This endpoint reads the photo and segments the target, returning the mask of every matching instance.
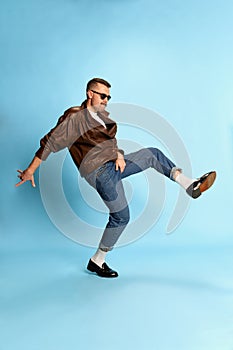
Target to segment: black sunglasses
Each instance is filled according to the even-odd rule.
[[[105,95],[107,94],[102,93],[92,90],[91,91],[93,92],[101,96],[100,97],[103,101],[106,97],[108,101],[112,98],[111,97],[110,95]]]

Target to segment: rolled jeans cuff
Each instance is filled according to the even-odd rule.
[[[109,251],[113,250],[113,247],[107,247],[102,244],[100,244],[99,247],[99,249],[105,252],[109,252]]]
[[[174,176],[176,171],[178,171],[182,173],[182,169],[178,167],[173,167],[171,170],[170,175],[170,179],[174,181],[175,181]]]

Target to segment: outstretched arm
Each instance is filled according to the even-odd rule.
[[[21,181],[16,184],[16,188],[17,187],[21,185],[27,181],[31,181],[32,186],[35,187],[34,177],[34,173],[36,170],[40,165],[42,161],[41,159],[36,156],[35,156],[30,164],[27,169],[23,170],[17,170],[19,173],[18,177],[19,177]]]

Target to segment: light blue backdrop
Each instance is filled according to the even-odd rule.
[[[112,254],[112,261],[119,265],[119,260],[125,261],[121,268],[125,273],[125,264],[133,265],[131,254],[138,252],[142,262],[148,250],[171,249],[204,249],[204,255],[212,250],[231,249],[233,240],[231,223],[233,191],[232,187],[233,107],[233,25],[232,21],[233,3],[229,0],[197,1],[107,0],[91,1],[71,0],[21,0],[9,0],[1,3],[0,22],[1,112],[0,116],[1,134],[1,246],[3,261],[2,286],[7,288],[3,298],[5,310],[10,305],[12,316],[2,320],[6,330],[2,350],[15,349],[14,339],[10,334],[10,328],[23,349],[42,349],[46,350],[46,338],[49,350],[59,348],[59,342],[52,343],[56,336],[55,329],[51,331],[49,340],[39,333],[27,343],[27,338],[17,328],[20,321],[14,314],[15,308],[30,307],[25,300],[30,299],[30,294],[24,299],[10,302],[25,292],[24,287],[32,276],[34,267],[38,274],[40,257],[47,251],[49,256],[56,251],[60,252],[53,261],[49,261],[42,269],[55,271],[61,259],[73,259],[71,265],[60,268],[66,276],[73,272],[76,262],[84,267],[92,249],[79,247],[59,233],[50,221],[41,201],[39,185],[34,190],[28,183],[15,190],[14,185],[17,181],[16,170],[27,166],[39,145],[39,140],[56,122],[65,109],[83,101],[86,82],[94,76],[101,76],[112,83],[112,101],[135,104],[156,111],[166,118],[182,138],[191,159],[194,177],[209,170],[216,169],[218,176],[215,187],[199,200],[192,202],[188,213],[176,231],[169,238],[164,232],[173,208],[176,195],[173,184],[167,182],[167,196],[164,211],[157,225],[142,239],[135,243],[133,253],[128,246]],[[72,201],[72,191],[77,191],[77,171],[68,158],[63,176],[68,198]],[[213,343],[218,345],[217,349],[229,349],[231,328],[226,328],[226,333],[221,333],[212,343],[202,339],[193,349],[213,349]],[[159,350],[188,349],[189,339],[193,341],[190,327],[187,331],[186,343],[182,345],[176,338],[173,348],[165,334],[154,348]],[[67,316],[66,331],[67,339],[72,339],[68,347],[61,345],[61,349],[74,349],[77,344],[74,337],[69,337],[69,323],[78,320]],[[30,327],[32,333],[41,326],[42,319],[30,325],[30,317],[28,313],[22,327]],[[133,183],[137,188],[138,207],[145,190],[140,184],[140,178]],[[83,329],[79,336],[79,344],[84,343],[87,330]],[[171,259],[171,264],[179,269],[182,264],[179,259]],[[221,270],[228,269],[231,255],[228,250],[229,258]],[[148,349],[154,344],[146,333]],[[223,347],[222,340],[223,334],[230,337]],[[233,287],[227,276],[224,285]],[[31,308],[36,306],[37,300],[34,295]],[[86,289],[91,290],[91,280],[87,281]],[[214,324],[206,332],[222,326]],[[183,319],[177,319],[180,327],[184,326]],[[124,129],[119,127],[119,136],[124,135]],[[142,137],[142,143],[148,145],[148,139]],[[51,309],[51,321],[57,314]],[[127,332],[122,334],[125,343],[128,336]],[[197,257],[191,254],[194,266]],[[53,292],[52,286],[49,291],[51,300]],[[70,279],[68,285],[72,289],[73,285]],[[81,300],[86,300],[84,290]],[[34,257],[39,265],[33,265]],[[40,278],[44,282],[44,276],[37,274]],[[63,297],[68,293],[64,288]],[[93,344],[89,339],[88,348]],[[38,173],[36,179],[38,185]]]

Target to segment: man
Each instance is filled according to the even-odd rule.
[[[125,155],[123,150],[118,148],[116,137],[117,126],[115,122],[111,120],[106,109],[107,104],[110,99],[110,85],[105,79],[94,78],[88,82],[86,90],[86,99],[81,106],[68,109],[59,119],[56,126],[40,140],[40,146],[28,168],[23,171],[18,169],[20,181],[16,187],[30,180],[33,187],[35,187],[33,174],[43,161],[45,161],[51,152],[56,152],[68,146],[72,158],[80,173],[90,185],[96,189],[109,210],[109,219],[97,250],[90,260],[87,266],[88,270],[95,273],[99,276],[108,278],[117,277],[118,273],[110,268],[105,261],[106,254],[112,249],[129,221],[129,210],[122,183],[122,179],[151,167],[167,177],[181,185],[192,198],[197,198],[205,191],[212,186],[216,176],[216,172],[212,171],[195,180],[186,177],[178,167],[159,150],[153,147],[144,149]]]

